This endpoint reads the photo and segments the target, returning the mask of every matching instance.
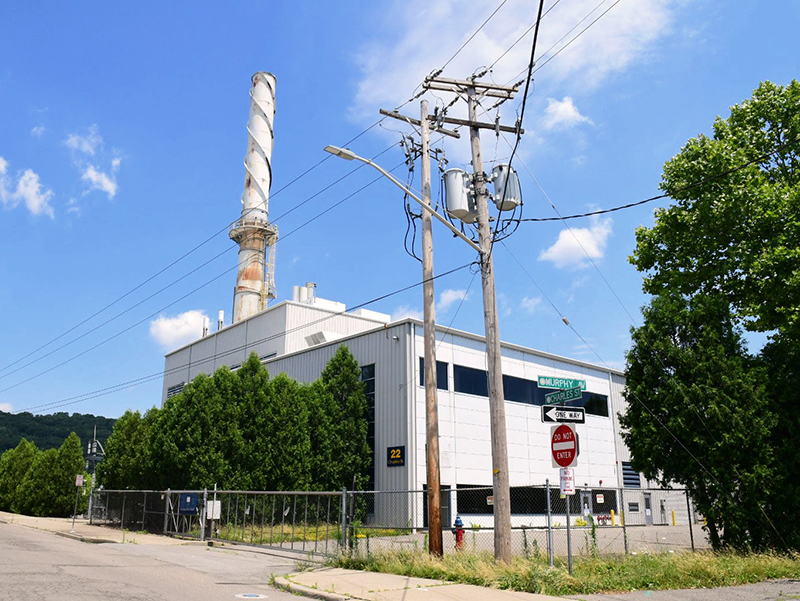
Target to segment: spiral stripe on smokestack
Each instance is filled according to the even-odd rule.
[[[273,121],[275,113],[275,76],[266,72],[257,72],[252,78],[250,113],[247,126],[248,136],[247,154],[244,161],[246,174],[244,190],[242,197],[242,216],[230,229],[229,236],[240,245],[239,258],[239,267],[234,295],[233,323],[237,322],[263,310],[269,298],[275,298],[274,281],[274,245],[277,240],[277,227],[268,223],[268,201],[272,178],[271,161],[273,146]],[[270,261],[267,265],[267,247],[270,247]]]

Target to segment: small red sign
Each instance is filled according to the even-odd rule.
[[[553,459],[556,464],[563,468],[570,467],[574,463],[577,456],[577,441],[575,432],[573,428],[566,424],[562,424],[552,429],[551,447]]]

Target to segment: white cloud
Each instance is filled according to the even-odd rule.
[[[46,130],[45,126],[41,125],[32,128],[30,134],[35,137],[40,138],[41,138],[44,133]]]
[[[444,0],[434,3],[424,0],[394,0],[388,7],[382,6],[380,15],[375,8],[374,34],[353,53],[353,59],[362,72],[350,116],[359,121],[373,121],[379,108],[394,108],[410,98],[427,74],[443,65],[486,19],[494,8],[485,3],[466,0]],[[590,93],[610,75],[649,59],[657,42],[671,32],[673,18],[679,7],[669,0],[639,0],[619,3],[546,65],[537,83],[536,94],[542,97],[565,87]],[[445,68],[441,76],[465,79],[480,65],[492,65],[536,20],[537,5],[526,0],[509,0]],[[540,54],[553,46],[549,54],[538,59],[540,66],[611,5],[606,3],[593,12],[597,4],[596,0],[572,0],[559,3],[543,20],[537,44]],[[500,85],[521,80],[530,55],[531,32],[492,67],[491,78]],[[536,107],[529,104],[531,122],[537,122]],[[590,17],[570,33],[570,30],[590,13]],[[404,109],[413,113],[414,103]],[[448,103],[450,94],[440,93]]]
[[[0,403],[0,412],[12,413],[13,411],[13,406],[9,403]]]
[[[592,120],[581,114],[575,106],[571,97],[565,96],[563,100],[559,101],[553,98],[546,99],[548,103],[544,112],[544,116],[541,123],[543,128],[547,130],[561,130],[570,128],[583,123],[593,124]]]
[[[117,157],[112,160],[111,164],[112,168],[113,171],[117,171],[119,168],[121,164],[121,157]]]
[[[89,165],[85,170],[81,179],[90,183],[90,190],[99,190],[104,192],[108,195],[109,199],[113,198],[116,194],[118,187],[115,178],[97,169],[93,165]]]
[[[532,298],[528,297],[524,297],[520,303],[521,307],[530,314],[534,313],[541,304],[543,298],[539,297]]]
[[[203,323],[207,317],[204,311],[198,310],[191,310],[172,317],[161,316],[150,322],[150,336],[165,350],[172,350],[202,337]]]
[[[79,215],[81,210],[75,198],[70,198],[67,204],[67,213],[73,213]]]
[[[421,320],[423,319],[423,312],[419,310],[413,308],[408,305],[401,305],[394,310],[391,315],[391,320],[396,321],[404,319],[409,317]]]
[[[590,228],[574,228],[562,230],[559,234],[557,241],[550,247],[539,254],[539,261],[550,261],[558,268],[569,267],[579,269],[588,266],[588,258],[595,259],[601,259],[604,255],[608,239],[612,232],[612,221],[610,217],[603,220],[594,217]]]
[[[454,303],[468,300],[470,295],[466,290],[448,289],[440,293],[439,300],[436,306],[437,310],[446,313]]]
[[[103,146],[103,140],[99,133],[98,125],[94,124],[89,127],[86,135],[72,134],[68,135],[64,143],[73,150],[92,156],[94,156],[97,150]]]
[[[12,178],[7,174],[8,164],[4,158],[0,156],[0,201],[9,209],[14,208],[22,201],[33,215],[46,215],[54,219],[54,212],[50,202],[54,195],[53,191],[49,189],[43,189],[39,179],[39,175],[30,169],[25,170],[18,178],[15,185]]]

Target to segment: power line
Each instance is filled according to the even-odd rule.
[[[0,373],[28,358],[62,338],[93,319],[138,290],[204,246],[218,235],[224,232],[245,215],[259,207],[254,208],[234,220],[158,271],[144,280],[122,295],[67,330],[18,359],[0,369]],[[330,154],[325,157],[270,195],[273,198],[317,168],[330,158]],[[333,183],[281,215],[273,221],[273,223],[290,214],[326,190],[350,175],[362,166],[359,166]],[[358,139],[375,127],[385,119],[385,116],[371,125],[344,144],[345,146]],[[376,157],[391,149],[394,145],[385,150]]]
[[[776,150],[766,153],[717,175],[713,175],[703,179],[676,188],[670,193],[664,193],[641,200],[607,209],[603,209],[584,213],[565,216],[532,218],[523,218],[517,219],[514,221],[527,222],[537,222],[560,221],[587,217],[610,213],[642,205],[657,200],[665,198],[673,198],[676,194],[690,190],[707,184],[710,182],[725,178],[737,172],[759,163],[782,151],[784,147],[782,146]],[[510,144],[506,139],[506,143],[510,146]],[[535,182],[536,179],[531,175]]]
[[[502,7],[506,4],[508,0],[503,0],[478,28],[462,45],[445,63],[438,71],[439,74],[446,68],[488,23]]]
[[[174,286],[191,275],[220,257],[236,249],[236,246],[231,245],[208,260],[136,303],[103,322],[88,330],[82,334],[46,353],[4,374],[0,375],[0,380],[12,375],[17,372],[46,358],[82,339],[112,322],[129,312]],[[350,176],[363,167],[363,163],[359,165],[330,184],[324,187],[285,213],[276,218],[272,223],[276,223],[281,219],[301,206],[307,203]],[[79,326],[75,326],[46,345],[41,346],[38,350],[41,350],[56,340],[62,337],[78,327]],[[396,146],[398,144],[393,144],[379,153],[373,158],[377,158]],[[316,217],[300,226],[303,227],[316,219]],[[279,239],[278,242],[285,238],[296,230],[293,231]],[[23,358],[5,368],[11,367],[24,359]],[[118,301],[115,301],[106,307],[107,308]],[[104,309],[94,315],[94,317],[106,309]],[[318,217],[328,211],[326,211],[317,216]],[[1,393],[8,389],[0,390]],[[137,288],[142,286],[144,284],[140,284]],[[29,353],[26,357],[30,355],[34,353]],[[85,323],[88,319],[81,322]],[[209,237],[206,242],[211,239]],[[215,236],[221,232],[213,235]]]
[[[127,388],[194,366],[200,365],[224,356],[236,353],[265,342],[351,312],[417,287],[428,281],[438,279],[469,267],[472,263],[468,263],[436,275],[428,279],[403,287],[361,303],[346,310],[330,314],[314,321],[305,323],[290,329],[273,334],[264,338],[247,343],[220,353],[216,353],[200,361],[186,364],[114,385],[79,395],[14,411],[16,413],[45,408],[51,409],[76,403],[106,395]]]
[[[87,349],[45,370],[1,390],[1,394],[44,375],[84,355],[127,332],[150,319],[226,275],[235,269],[240,269],[241,263],[225,270],[216,276],[197,287],[191,291],[128,327],[120,331]],[[284,240],[311,223],[381,179],[380,175],[368,183],[316,215],[282,237]],[[393,168],[392,171],[405,164],[401,163]]]
[[[496,64],[504,57],[538,25],[540,19],[537,19],[527,30],[487,68],[490,72]],[[543,19],[558,5],[561,0],[557,0],[541,15],[541,19]]]

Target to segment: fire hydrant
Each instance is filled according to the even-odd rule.
[[[452,531],[455,536],[455,550],[462,550],[464,545],[464,533],[463,522],[460,516],[457,516],[454,523],[454,527]]]

